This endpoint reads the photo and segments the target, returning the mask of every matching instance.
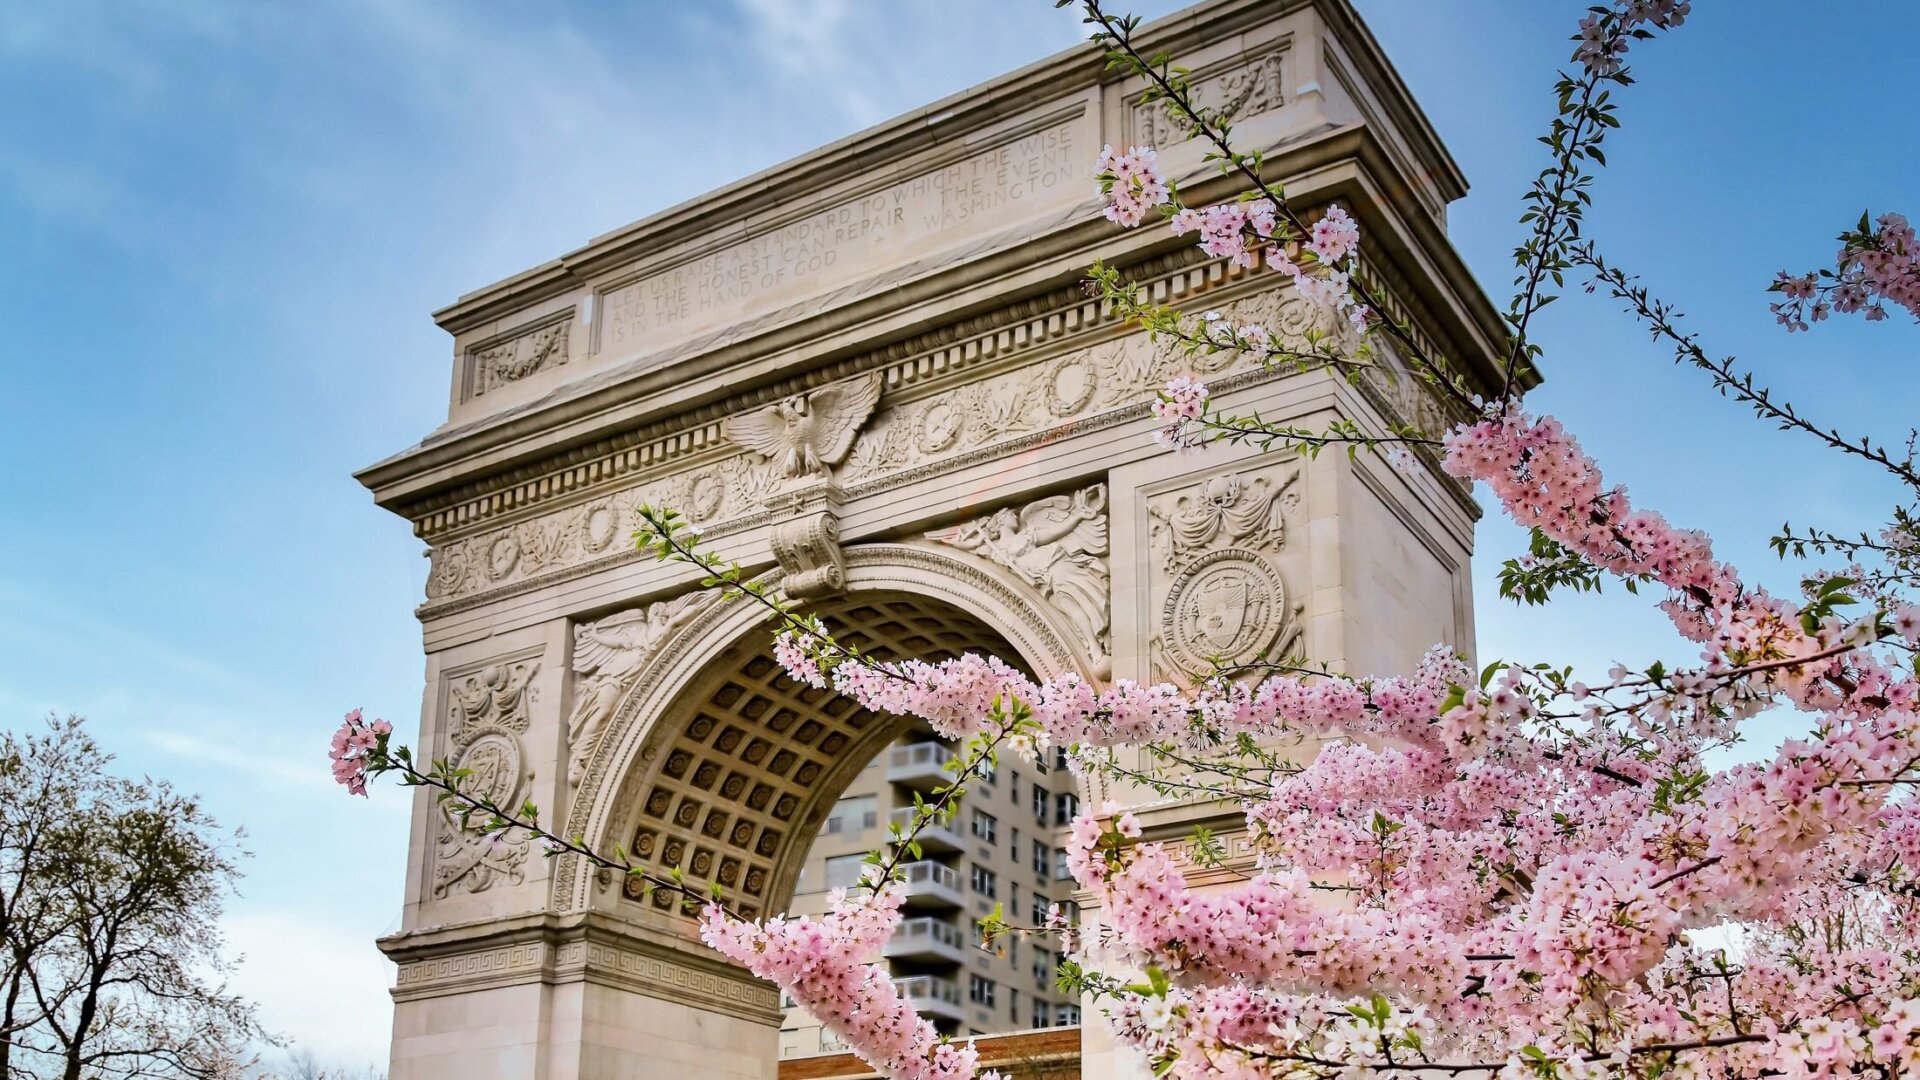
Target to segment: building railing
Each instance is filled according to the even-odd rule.
[[[917,1005],[932,1002],[939,1002],[958,1007],[960,1003],[960,996],[957,984],[952,980],[937,976],[918,975],[895,979],[895,983],[901,995]]]
[[[944,770],[955,757],[954,752],[943,744],[932,742],[893,746],[889,752],[888,769],[925,769]]]
[[[904,945],[917,945],[923,942],[936,943],[958,949],[962,946],[960,931],[946,920],[929,917],[920,917],[904,920],[897,928],[893,936],[893,942]]]
[[[938,887],[957,892],[959,888],[958,876],[955,870],[931,859],[906,863],[900,867],[906,884],[910,893],[917,887]]]

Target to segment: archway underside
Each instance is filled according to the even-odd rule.
[[[907,719],[870,712],[843,696],[793,681],[773,660],[769,634],[757,628],[731,643],[700,678],[681,691],[641,758],[649,774],[641,803],[630,815],[629,850],[636,862],[662,875],[676,868],[696,890],[716,883],[736,913],[751,918],[783,910],[789,902],[799,867],[829,807],[865,764],[912,725]],[[839,639],[873,656],[937,659],[972,651],[1014,658],[1010,644],[985,622],[947,602],[919,596],[889,593],[857,595],[813,607]],[[628,879],[624,896],[670,915],[678,908],[677,896],[658,890],[646,902],[641,881]]]

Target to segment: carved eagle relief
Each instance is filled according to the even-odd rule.
[[[882,374],[878,371],[788,398],[753,413],[731,418],[726,422],[727,437],[763,457],[777,462],[785,479],[824,474],[845,459],[859,431],[874,410],[881,396]]]

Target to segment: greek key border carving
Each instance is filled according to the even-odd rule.
[[[669,1000],[697,1002],[755,1019],[766,1019],[778,1009],[778,991],[741,970],[734,976],[675,961],[667,956],[625,948],[614,942],[576,939],[559,942],[529,941],[399,963],[392,997],[402,1002],[530,982],[562,983],[586,979]]]

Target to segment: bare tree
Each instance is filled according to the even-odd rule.
[[[62,720],[49,718],[47,733],[16,737],[11,731],[0,738],[0,946],[0,977],[4,978],[4,998],[0,1002],[0,1078],[14,1075],[15,1037],[42,1019],[27,978],[35,962],[46,965],[72,919],[57,884],[51,868],[58,860],[57,816],[49,808],[79,805],[84,792],[101,779],[102,755],[77,716]]]
[[[281,1067],[264,1068],[254,1074],[251,1080],[385,1080],[385,1073],[375,1067],[351,1068],[325,1067],[309,1049],[301,1047],[288,1052]]]
[[[223,833],[196,800],[162,782],[125,780],[104,773],[104,757],[75,718],[53,723],[45,736],[0,740],[0,902],[0,925],[8,952],[6,1076],[85,1078],[168,1076],[213,1080],[240,1076],[252,1060],[251,1045],[273,1041],[259,1026],[252,1005],[229,991],[224,981],[231,969],[217,925],[224,897],[237,877],[237,836]]]

